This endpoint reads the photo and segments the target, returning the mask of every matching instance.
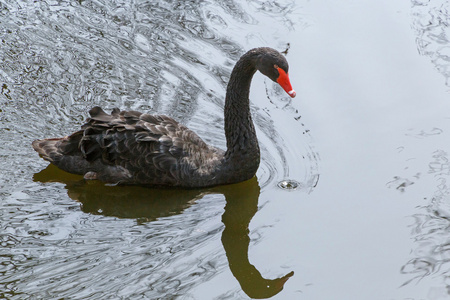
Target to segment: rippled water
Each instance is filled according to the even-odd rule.
[[[278,293],[292,273],[288,266],[278,267],[264,278],[248,260],[248,226],[257,209],[260,186],[276,186],[276,180],[289,176],[288,160],[290,153],[269,112],[281,106],[295,126],[302,127],[294,118],[299,116],[286,100],[276,103],[285,96],[278,90],[268,92],[274,99],[271,107],[253,106],[266,158],[259,172],[259,184],[256,180],[236,186],[205,190],[185,191],[156,190],[136,187],[109,187],[99,183],[86,183],[78,176],[70,176],[47,165],[30,150],[30,142],[38,137],[66,135],[79,126],[91,106],[100,105],[108,109],[116,107],[169,114],[198,132],[208,142],[224,148],[223,127],[223,106],[224,92],[233,63],[249,48],[241,44],[241,39],[254,40],[255,46],[265,43],[257,24],[276,15],[280,26],[285,26],[292,3],[269,5],[263,2],[241,3],[230,1],[208,2],[165,2],[139,1],[130,3],[89,1],[71,2],[13,2],[1,3],[2,79],[1,135],[2,181],[0,296],[11,298],[49,298],[94,299],[115,297],[146,298],[199,297],[190,295],[190,291],[230,269],[235,279],[222,292],[208,287],[208,293],[214,297],[229,298],[248,296],[267,297]],[[312,170],[317,170],[317,161],[308,143],[303,151]],[[288,46],[288,41],[278,41],[275,46],[284,51]],[[302,179],[307,181],[316,174],[306,170]],[[254,28],[245,34],[234,35],[244,28]]]
[[[448,299],[449,295],[448,267],[450,174],[448,151],[450,102],[448,97],[449,59],[448,2],[437,0],[396,3],[389,1],[253,1],[0,1],[0,253],[0,298],[75,299],[244,299],[251,298],[302,299]],[[225,88],[233,65],[243,52],[256,46],[271,46],[285,53],[290,65],[290,77],[299,96],[291,100],[280,88],[259,74],[253,80],[251,94],[252,109],[262,152],[262,163],[255,179],[236,185],[197,190],[159,190],[142,187],[116,187],[83,180],[48,166],[31,148],[32,139],[65,135],[79,128],[91,107],[98,104],[108,110],[114,107],[168,114],[194,130],[207,142],[224,149],[223,110]]]

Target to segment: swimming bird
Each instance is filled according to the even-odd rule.
[[[77,132],[65,137],[36,140],[31,144],[41,157],[67,172],[82,175],[88,180],[95,179],[114,184],[135,184],[172,187],[196,188],[235,183],[250,179],[255,175],[260,163],[260,151],[256,134],[250,111],[249,94],[251,80],[257,70],[281,86],[293,98],[297,94],[292,88],[288,74],[289,66],[284,56],[273,48],[262,47],[250,50],[241,57],[233,68],[226,91],[224,114],[225,131],[227,151],[206,144],[197,134],[168,116],[162,115],[155,115],[134,111],[121,111],[115,107],[109,115],[99,107],[92,108],[89,112],[90,116]]]

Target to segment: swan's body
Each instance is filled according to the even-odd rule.
[[[225,133],[227,141],[227,150],[225,151],[208,145],[195,133],[171,118],[163,115],[155,116],[134,111],[121,111],[114,109],[111,114],[107,114],[99,107],[95,107],[89,112],[91,116],[78,132],[62,138],[37,140],[33,142],[34,149],[44,158],[63,170],[72,173],[84,175],[85,179],[98,179],[106,182],[124,184],[143,184],[165,186],[202,187],[239,182],[252,178],[259,167],[260,153],[254,126],[251,117],[249,103],[249,90],[252,77],[257,70],[280,84],[291,97],[295,97],[295,92],[290,85],[288,74],[288,65],[284,57],[278,52],[270,48],[256,48],[243,55],[234,68],[228,84],[225,105]]]

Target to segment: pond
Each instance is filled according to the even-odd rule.
[[[444,0],[378,1],[237,0],[173,1],[7,1],[0,1],[0,298],[17,299],[238,299],[260,298],[283,299],[448,299],[450,295],[449,259],[450,255],[450,159],[450,100],[449,96],[450,58],[449,4]],[[198,133],[208,143],[224,149],[223,110],[226,86],[234,64],[247,49],[269,45],[285,54],[290,66],[289,75],[298,97],[291,99],[282,89],[261,74],[255,74],[250,91],[251,109],[261,149],[261,163],[255,178],[242,183],[203,189],[175,190],[133,186],[111,186],[60,171],[40,158],[30,145],[34,139],[65,136],[78,129],[93,106],[99,105],[109,112],[115,107],[169,115]]]

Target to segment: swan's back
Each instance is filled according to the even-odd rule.
[[[44,158],[67,172],[85,175],[86,178],[97,179],[108,182],[126,184],[142,184],[193,187],[214,185],[217,178],[218,169],[223,159],[224,152],[219,149],[209,146],[195,133],[171,118],[163,115],[151,115],[133,111],[121,111],[115,108],[111,114],[107,114],[99,107],[94,107],[90,112],[90,116],[80,130],[65,138],[37,140],[33,142],[34,149]]]

